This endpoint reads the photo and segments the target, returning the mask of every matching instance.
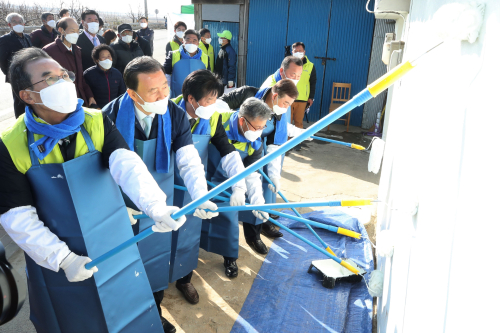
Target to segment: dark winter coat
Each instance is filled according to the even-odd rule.
[[[55,29],[52,29],[52,32],[49,32],[47,28],[43,25],[42,25],[40,29],[34,30],[30,35],[31,41],[33,46],[40,48],[42,48],[48,44],[53,43],[58,36],[58,35]]]
[[[117,69],[123,74],[125,68],[130,61],[136,58],[144,55],[143,51],[137,42],[133,41],[129,44],[126,43],[121,40],[117,42],[110,45],[115,52],[115,57],[113,60],[113,66]]]
[[[117,69],[112,67],[108,71],[104,71],[98,66],[96,65],[91,67],[84,72],[84,79],[93,92],[97,105],[102,109],[107,104],[119,96],[126,92],[126,87],[121,73]]]

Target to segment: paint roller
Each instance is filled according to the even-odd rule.
[[[306,129],[299,135],[293,138],[282,145],[276,150],[257,161],[238,174],[228,179],[216,187],[206,194],[188,204],[172,215],[172,218],[177,219],[191,211],[206,201],[211,199],[223,191],[250,174],[261,168],[272,160],[283,154],[346,114],[355,108],[362,105],[382,92],[404,76],[415,67],[421,55],[414,60],[403,63],[397,66],[381,77],[341,106]],[[85,265],[87,269],[91,268],[138,242],[153,234],[152,228],[149,228],[113,249],[112,249]],[[469,5],[466,9],[462,8],[460,13],[468,13],[475,16],[474,24],[467,24],[473,31],[462,32],[459,37],[467,36],[467,40],[471,41],[475,40],[474,36],[478,37],[484,11],[484,5]],[[461,25],[455,20],[452,28],[448,27],[447,31],[452,31],[457,25]],[[461,15],[462,20],[466,21],[467,15]],[[332,255],[324,250],[319,249],[330,257]],[[425,52],[424,55],[431,51],[433,48]],[[450,34],[449,35],[454,36],[457,34]]]

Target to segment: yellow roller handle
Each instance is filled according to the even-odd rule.
[[[358,233],[350,230],[339,227],[337,233],[340,234],[354,238],[359,239],[361,238],[361,234]]]
[[[375,97],[389,87],[398,80],[409,71],[415,67],[408,61],[407,62],[400,64],[390,71],[368,86],[368,90],[373,97]]]
[[[327,247],[325,250],[331,254],[335,256],[337,255],[329,248],[331,247]]]
[[[359,271],[347,262],[342,260],[340,264],[347,269],[353,273],[357,275],[359,272]]]
[[[341,206],[358,206],[371,205],[371,200],[361,199],[363,200],[342,200],[341,202]]]
[[[355,144],[351,144],[351,148],[353,148],[359,150],[365,150],[366,148],[360,145]]]

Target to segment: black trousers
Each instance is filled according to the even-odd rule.
[[[17,97],[16,93],[13,92],[14,108],[15,116],[16,120],[20,115],[24,114],[25,110],[25,104],[21,99]]]
[[[243,225],[244,235],[247,242],[252,242],[258,240],[260,240],[260,234],[262,230],[263,224],[255,225],[243,222]]]

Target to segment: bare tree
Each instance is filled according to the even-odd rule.
[[[141,6],[141,4],[139,3],[136,11],[133,10],[130,4],[129,5],[129,11],[127,14],[127,15],[132,21],[132,23],[135,23],[137,21],[139,21],[140,17],[144,16],[143,13]]]

